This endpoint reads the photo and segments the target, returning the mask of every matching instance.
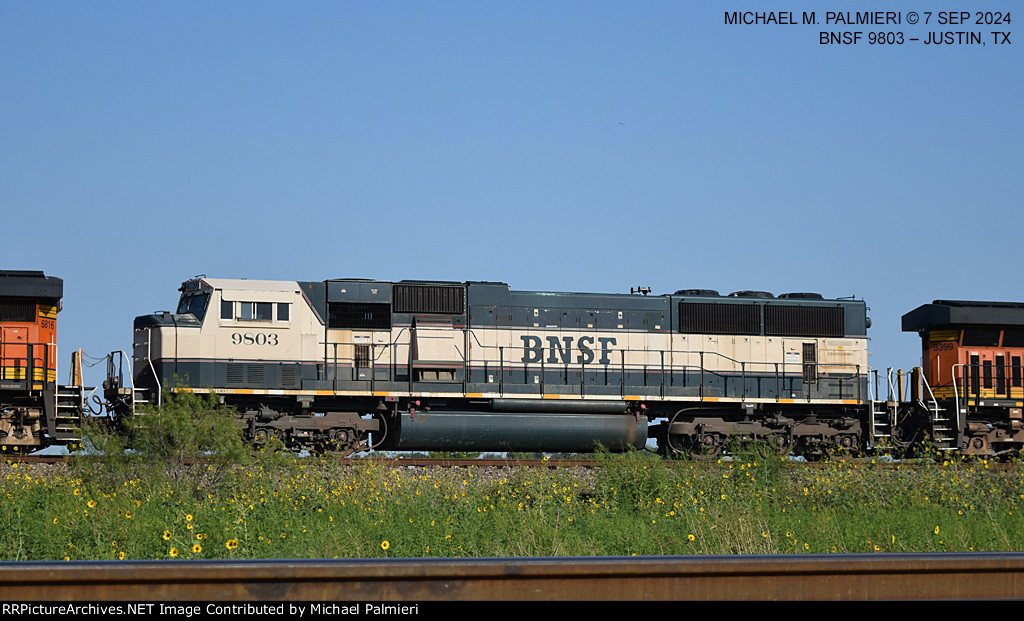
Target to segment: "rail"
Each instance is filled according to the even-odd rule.
[[[959,394],[957,383],[958,377],[965,401],[968,397],[983,398],[1024,399],[1024,367],[1018,364],[991,364],[987,361],[970,363],[959,363],[952,365],[951,375],[955,396]]]
[[[959,391],[957,385],[957,375],[956,370],[958,366],[962,369],[967,365],[961,364],[954,364],[952,367],[952,384],[954,395],[954,405],[956,412],[958,423],[960,419],[961,411]],[[966,391],[965,393],[965,401],[966,399]],[[966,389],[966,382],[965,383],[965,391]],[[966,374],[964,379],[966,380]]]
[[[27,602],[79,601],[129,601],[135,606],[157,606],[138,602],[202,601],[206,614],[215,601],[276,602],[304,602],[308,613],[313,602],[331,602],[355,607],[358,614],[381,614],[383,610],[363,608],[389,602],[421,602],[417,615],[453,601],[549,602],[554,601],[728,601],[975,600],[1024,598],[1024,552],[961,554],[906,554],[643,557],[305,560],[243,561],[36,562],[0,563],[0,592],[3,600]]]
[[[6,382],[17,381],[24,381],[27,387],[34,383],[54,384],[57,380],[56,371],[57,351],[57,345],[53,343],[14,341],[0,341],[0,379]],[[41,355],[37,350],[42,349]]]
[[[124,350],[118,350],[111,353],[107,359],[107,374],[108,382],[116,378],[118,388],[122,387],[124,383],[124,378],[123,365],[128,365],[128,376],[131,380],[128,387],[132,396],[131,401],[132,413],[135,414],[136,394],[134,383],[135,376],[131,359]],[[158,375],[152,363],[149,347],[149,343],[147,340],[147,349],[146,362],[152,374],[157,387],[157,406],[162,405],[162,386]],[[117,362],[115,363],[115,353],[117,356]]]
[[[380,382],[405,382],[411,393],[416,382],[462,384],[464,393],[470,392],[468,384],[496,384],[496,393],[504,395],[508,386],[536,385],[538,394],[545,394],[549,388],[573,388],[580,397],[617,384],[621,397],[639,390],[656,389],[659,397],[666,397],[676,389],[694,389],[697,397],[720,396],[739,398],[811,399],[830,398],[863,401],[870,391],[868,380],[871,368],[857,364],[823,363],[752,362],[736,359],[717,352],[688,350],[609,348],[606,342],[577,344],[562,342],[546,344],[539,342],[534,346],[486,345],[472,329],[465,332],[463,345],[451,338],[451,358],[428,362],[415,360],[413,339],[402,342],[402,336],[413,331],[404,329],[389,342],[323,341],[325,353],[319,377],[337,391],[341,382],[367,381],[372,392]],[[465,355],[472,347],[484,354],[475,359]],[[428,379],[416,374],[427,368],[436,375]],[[561,381],[550,381],[554,372]]]

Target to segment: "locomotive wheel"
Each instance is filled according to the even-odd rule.
[[[702,434],[689,437],[689,452],[692,457],[699,461],[711,461],[717,459],[720,455],[722,451],[722,444],[720,436],[716,434]]]
[[[673,415],[669,422],[669,431],[665,433],[670,454],[689,456],[700,461],[710,461],[718,458],[721,453],[723,445],[721,436],[714,433],[706,433],[698,429],[697,434],[671,434],[671,426],[682,416],[688,413],[700,414],[700,408],[680,410]]]
[[[358,440],[358,436],[353,429],[331,429],[331,439],[332,449],[339,452],[342,457],[347,456],[355,452]]]
[[[858,444],[856,435],[848,434],[843,434],[834,437],[828,444],[828,453],[837,458],[844,459],[851,457]]]
[[[261,427],[254,430],[252,436],[252,444],[256,449],[261,450],[271,449],[275,451],[284,449],[283,439],[279,431],[270,427]]]
[[[790,439],[789,436],[783,433],[771,433],[766,436],[767,444],[780,455],[785,456],[791,452],[793,448],[793,444]]]

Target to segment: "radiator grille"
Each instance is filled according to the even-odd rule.
[[[843,337],[845,333],[844,318],[844,309],[840,307],[819,307],[788,305],[765,305],[765,334],[771,336]]]
[[[393,291],[395,312],[410,313],[463,314],[464,310],[464,287],[456,285],[411,285],[395,284]]]
[[[0,302],[0,321],[9,322],[34,322],[36,313],[36,305],[34,301],[4,300]]]
[[[329,303],[329,327],[344,329],[391,329],[391,313],[390,305],[378,303]]]
[[[760,334],[760,306],[749,304],[729,304],[680,302],[680,333],[715,334],[755,335]]]

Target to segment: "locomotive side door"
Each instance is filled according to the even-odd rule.
[[[787,398],[798,398],[805,397],[810,399],[818,378],[817,342],[813,340],[795,339],[783,339],[783,346],[784,355],[783,362],[783,369],[784,387],[782,397]]]
[[[15,380],[30,380],[25,374],[29,366],[28,355],[28,348],[25,344],[26,340],[27,329],[23,327],[6,327],[0,326],[0,379]]]

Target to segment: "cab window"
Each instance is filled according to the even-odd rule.
[[[290,317],[290,304],[286,303],[260,302],[238,302],[223,300],[221,304],[221,319],[226,320],[275,321],[288,322]],[[274,314],[276,306],[276,319]]]
[[[177,314],[193,314],[200,322],[204,319],[210,297],[209,292],[193,295],[183,295],[180,300],[178,305]]]

